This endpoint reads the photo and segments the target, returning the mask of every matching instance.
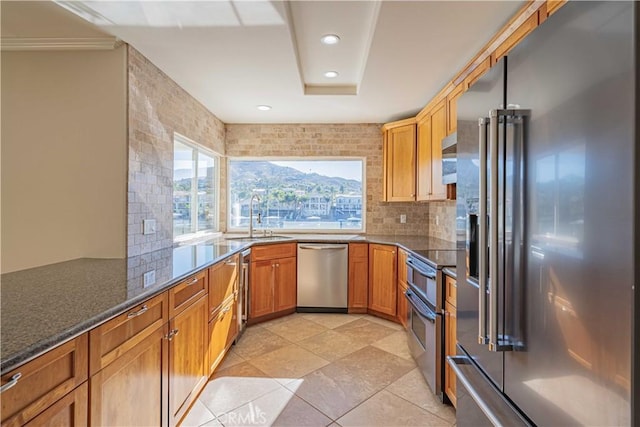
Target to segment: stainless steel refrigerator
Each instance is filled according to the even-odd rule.
[[[457,159],[458,318],[457,323],[458,356],[447,360],[457,373],[457,425],[620,426],[640,423],[633,413],[634,381],[632,377],[634,337],[634,270],[637,260],[634,209],[639,201],[634,172],[638,155],[637,130],[636,63],[638,6],[632,2],[575,2],[566,4],[539,27],[463,95],[458,104],[458,121],[472,122],[478,131],[470,137],[458,134]]]

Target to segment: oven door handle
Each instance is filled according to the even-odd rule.
[[[432,311],[429,307],[420,300],[415,295],[411,290],[407,290],[404,294],[411,305],[420,316],[426,319],[431,323],[435,323],[436,319],[436,313]]]
[[[410,267],[414,269],[420,273],[422,275],[430,279],[435,280],[436,276],[435,272],[426,271],[422,269],[415,264],[413,263],[411,258],[408,258],[405,263]]]

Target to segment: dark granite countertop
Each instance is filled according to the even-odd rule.
[[[4,374],[25,362],[129,309],[145,300],[166,290],[191,274],[216,263],[252,245],[293,241],[298,242],[361,242],[396,244],[410,251],[445,250],[455,249],[455,243],[424,236],[346,235],[290,235],[278,240],[248,241],[218,238],[202,242],[169,248],[125,259],[105,259],[83,258],[0,275],[0,321],[2,325],[0,332],[0,348],[1,354],[0,373]],[[155,282],[147,287],[143,286],[143,275],[155,269]]]

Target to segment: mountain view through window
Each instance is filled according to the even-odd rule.
[[[275,160],[267,161],[232,159],[229,163],[229,229],[247,229],[249,224],[250,203],[253,195],[253,223],[256,230],[263,228],[271,230],[337,230],[344,229],[354,231],[363,231],[364,215],[363,184],[364,168],[362,159],[338,160],[315,159],[303,160]]]

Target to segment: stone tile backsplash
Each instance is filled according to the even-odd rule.
[[[172,205],[173,183],[173,140],[175,131],[220,154],[224,154],[225,129],[223,123],[183,89],[136,50],[129,45],[128,50],[128,123],[129,155],[128,190],[128,256],[134,256],[170,247],[173,243]],[[142,235],[142,219],[155,219],[157,232],[149,235]],[[223,191],[220,199],[224,205],[227,193]],[[224,227],[225,217],[220,217],[221,226]]]
[[[382,201],[382,176],[383,170],[381,125],[377,124],[226,124],[226,152],[229,157],[293,157],[316,156],[334,157],[345,156],[366,158],[366,232],[371,234],[428,235],[428,219],[429,205],[425,203],[390,203]],[[400,214],[408,215],[406,224],[400,223]]]

